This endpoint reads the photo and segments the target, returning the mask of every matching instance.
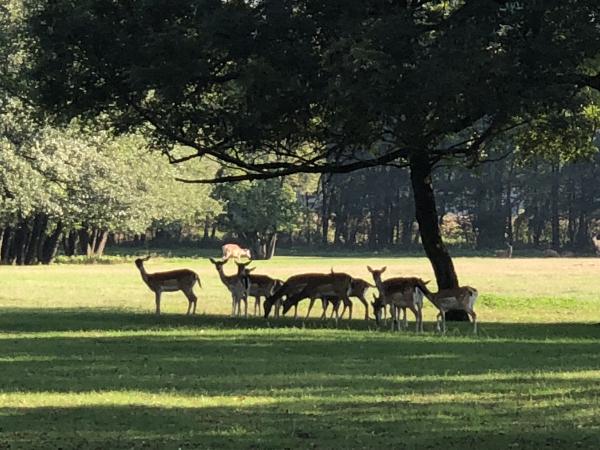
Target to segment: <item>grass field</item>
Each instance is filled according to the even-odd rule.
[[[187,267],[197,270],[203,282],[196,318],[183,316],[188,304],[181,293],[163,295],[163,317],[153,316],[153,295],[143,284],[133,264],[97,265],[57,265],[49,267],[0,267],[0,448],[176,448],[483,448],[487,449],[600,448],[600,259],[513,259],[457,258],[456,263],[461,282],[477,287],[481,293],[476,308],[480,322],[480,336],[472,336],[470,325],[450,323],[446,337],[434,333],[434,309],[425,305],[426,334],[392,333],[363,320],[341,321],[339,325],[315,320],[229,319],[230,299],[207,259],[150,259],[148,271]],[[268,262],[256,262],[257,272],[282,277],[304,271],[344,271],[368,279],[367,266],[388,266],[386,276],[417,275],[431,280],[431,268],[425,259],[325,258],[280,257]],[[355,318],[363,316],[362,305],[356,302]]]

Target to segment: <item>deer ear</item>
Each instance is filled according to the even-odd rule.
[[[428,280],[422,283],[425,285],[426,285],[430,283],[431,281],[432,280]]]
[[[142,261],[147,261],[152,257],[149,255],[144,258],[142,258]]]
[[[256,268],[254,267],[252,268],[250,268],[246,269],[246,272],[249,273],[255,270]]]
[[[211,258],[208,259],[212,262],[210,263],[212,263],[216,265],[217,263],[217,261],[215,259]]]
[[[387,266],[385,266],[381,269],[381,273],[385,272],[387,268]]]
[[[374,271],[370,266],[367,266],[368,271],[371,273],[375,272]]]

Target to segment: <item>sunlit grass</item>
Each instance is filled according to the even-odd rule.
[[[598,448],[600,429],[600,262],[594,259],[514,260],[458,258],[456,263],[462,283],[477,287],[481,293],[477,308],[481,322],[480,334],[473,337],[469,323],[450,323],[446,337],[433,332],[434,308],[426,306],[426,334],[394,333],[363,320],[341,321],[336,329],[333,321],[249,318],[229,318],[230,301],[211,264],[202,259],[149,260],[149,271],[186,267],[199,271],[203,283],[196,317],[185,317],[186,301],[181,294],[164,295],[163,316],[153,316],[153,295],[143,284],[133,264],[32,267],[0,267],[0,448],[255,448],[483,448],[487,449]],[[256,262],[257,271],[283,277],[302,271],[344,271],[368,279],[367,266],[388,266],[388,276],[409,275],[433,278],[427,262],[421,258],[391,259],[300,258],[284,257],[269,262]],[[355,317],[362,318],[362,306],[355,303]]]

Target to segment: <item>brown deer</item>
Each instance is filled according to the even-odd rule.
[[[236,263],[238,268],[238,276],[245,276],[249,283],[248,296],[255,298],[254,311],[254,315],[259,315],[261,310],[260,305],[261,307],[260,301],[261,297],[265,297],[265,299],[273,294],[277,288],[278,288],[284,284],[281,280],[274,279],[266,275],[252,274],[251,272],[255,270],[255,268],[246,268],[247,264]]]
[[[226,244],[222,246],[222,253],[223,251],[222,259],[226,262],[231,258],[238,259],[242,257],[247,257],[245,258],[251,259],[251,254],[250,249],[243,248],[236,244],[230,243],[231,244]]]
[[[381,312],[388,304],[391,308],[392,322],[392,332],[396,329],[400,332],[401,326],[401,322],[407,329],[407,319],[406,310],[410,309],[415,316],[416,326],[416,332],[423,332],[423,325],[422,314],[424,293],[421,287],[426,285],[423,281],[421,286],[400,286],[398,290],[393,289],[388,291],[385,297],[373,295],[374,301],[372,304],[376,318],[377,323],[380,323]],[[401,310],[404,314],[402,322],[399,318]]]
[[[425,286],[424,292],[425,295],[434,305],[439,311],[437,318],[437,328],[440,332],[440,321],[442,325],[441,332],[446,333],[446,321],[445,317],[448,310],[463,310],[470,316],[473,322],[473,331],[477,335],[477,316],[474,310],[474,305],[478,295],[478,290],[469,286],[464,286],[452,289],[442,289],[435,293],[430,292]]]
[[[321,298],[324,296],[331,296],[340,299],[346,304],[350,303],[348,296],[350,292],[352,279],[348,274],[338,273],[332,273],[328,274],[318,274],[307,279],[302,289],[287,296],[283,304],[283,315],[292,307],[297,305],[300,300],[307,298]],[[336,313],[336,321],[338,317]]]
[[[174,270],[163,272],[148,273],[145,269],[144,262],[149,260],[150,256],[143,258],[139,258],[135,260],[135,264],[139,270],[143,280],[147,285],[155,294],[156,314],[160,316],[160,310],[161,296],[162,292],[173,292],[181,290],[188,299],[188,308],[186,314],[196,314],[197,297],[192,290],[196,283],[201,287],[201,282],[199,277],[194,271],[187,269]]]
[[[247,317],[247,301],[249,286],[249,282],[244,273],[241,275],[237,274],[229,276],[225,275],[223,268],[224,264],[228,261],[219,261],[209,258],[212,264],[214,265],[218,272],[222,282],[230,292],[232,297],[232,316],[241,315],[241,302],[245,302],[245,317]],[[249,262],[243,265],[243,267],[251,263]]]
[[[382,281],[382,275],[386,270],[386,266],[379,270],[366,266],[372,275],[379,292],[379,296],[372,304],[377,323],[379,323],[382,312],[387,305],[391,306],[392,323],[392,327],[397,326],[400,330],[399,319],[399,314],[401,309],[404,313],[404,323],[406,323],[406,309],[410,309],[415,315],[417,327],[417,331],[422,331],[423,327],[422,322],[422,296],[416,288],[425,289],[428,282],[416,277],[396,277]]]
[[[292,297],[301,293],[308,286],[313,286],[321,282],[326,284],[330,283],[334,280],[343,279],[348,281],[348,289],[344,295],[340,295],[340,298],[347,298],[351,279],[349,275],[343,274],[304,273],[297,275],[291,276],[286,282],[269,297],[265,301],[264,306],[266,319],[269,315],[273,306],[279,303],[286,297],[284,304],[284,314],[292,307],[297,308],[298,302],[303,298],[311,297],[319,298],[323,295],[338,295],[338,292],[332,292],[325,289],[318,295],[313,295],[319,293],[312,287],[310,294],[290,302],[287,301]],[[285,308],[286,302],[289,307]]]

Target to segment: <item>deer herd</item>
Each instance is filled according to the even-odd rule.
[[[367,268],[373,279],[374,284],[347,274],[331,271],[327,273],[307,273],[291,276],[285,282],[268,276],[251,273],[256,269],[248,267],[251,262],[249,250],[243,249],[234,244],[223,245],[223,256],[221,260],[209,259],[217,271],[221,281],[230,293],[232,301],[232,316],[241,316],[242,303],[244,307],[244,316],[248,317],[248,297],[254,297],[254,315],[263,314],[266,319],[272,314],[276,318],[294,308],[294,318],[298,317],[298,303],[306,298],[310,301],[306,318],[310,317],[315,301],[320,299],[323,310],[321,318],[326,319],[327,311],[331,305],[331,317],[335,316],[336,323],[348,311],[348,318],[352,318],[352,298],[358,299],[365,308],[364,320],[369,320],[369,305],[366,298],[368,289],[373,288],[377,290],[371,305],[377,324],[381,321],[384,314],[389,310],[392,320],[392,331],[407,327],[407,310],[411,311],[415,318],[416,333],[423,332],[423,299],[427,298],[437,310],[437,330],[446,333],[446,313],[451,310],[462,310],[472,319],[474,333],[477,333],[477,316],[473,308],[478,295],[477,289],[467,286],[431,292],[427,286],[428,282],[416,277],[399,277],[382,279],[387,267],[379,269]],[[195,284],[201,285],[199,276],[193,271],[186,269],[149,273],[144,269],[144,263],[149,257],[134,260],[143,280],[155,294],[156,314],[160,314],[161,293],[181,290],[188,299],[187,314],[195,314],[197,298],[193,291]],[[236,260],[237,272],[232,275],[225,275],[224,266],[231,257]],[[246,262],[237,261],[242,256],[248,258]],[[341,315],[339,309],[343,304]]]

